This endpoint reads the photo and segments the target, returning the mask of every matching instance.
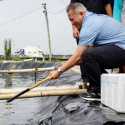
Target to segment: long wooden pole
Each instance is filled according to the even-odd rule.
[[[35,72],[48,71],[55,69],[55,67],[48,67],[44,68],[40,68],[26,69],[16,69],[4,70],[0,70],[0,73],[22,73]]]
[[[10,102],[22,95],[27,92],[38,86],[43,83],[51,79],[48,77],[47,77],[43,79],[34,84],[30,87],[17,94],[11,98],[6,101],[9,102]]]
[[[18,97],[18,99],[23,98],[39,97],[48,96],[57,96],[72,95],[77,95],[82,93],[86,93],[88,91],[86,89],[82,88],[83,89],[79,88],[68,88],[66,89],[62,89],[54,90],[50,90],[36,91],[30,91]],[[18,93],[11,93],[7,94],[3,93],[5,94],[0,94],[0,100],[3,100],[12,98]]]
[[[77,89],[81,88],[81,89],[85,87],[82,85],[81,84],[82,87],[79,86],[81,85],[62,85],[60,86],[45,86],[37,87],[31,90],[31,92],[45,91],[49,91],[54,90],[52,91],[61,90],[73,89]],[[17,88],[8,88],[4,89],[6,88],[0,89],[0,95],[5,94],[15,94],[25,90],[27,88],[21,87]]]

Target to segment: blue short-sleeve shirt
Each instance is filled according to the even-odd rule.
[[[77,45],[82,45],[89,46],[87,45],[93,46],[97,46],[107,44],[114,44],[124,49],[125,49],[125,26],[124,26],[120,23],[114,20],[113,18],[106,15],[101,14],[97,14],[90,12],[87,11],[85,17],[84,17],[82,26],[80,31],[80,35],[79,44]]]

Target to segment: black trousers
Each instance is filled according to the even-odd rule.
[[[88,49],[85,57],[83,61],[85,63],[80,64],[81,68],[82,78],[88,81],[93,88],[95,88],[95,91],[100,91],[100,85],[101,75],[102,73],[106,73],[105,69],[110,69],[119,67],[120,65],[124,65],[125,63],[125,50],[115,45],[101,45],[103,46],[93,47],[95,48],[90,48]]]

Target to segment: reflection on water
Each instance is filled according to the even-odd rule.
[[[10,74],[6,74],[5,77],[5,88],[9,88],[12,87],[12,75]]]
[[[47,114],[51,113],[51,112],[55,107],[57,104],[57,100],[58,96],[54,96],[56,97],[43,97],[33,98],[21,99],[17,99],[13,101],[10,103],[6,103],[6,101],[4,100],[0,100],[0,125],[36,125],[38,124],[40,119],[42,118]],[[7,88],[22,87],[26,87],[30,86],[35,83],[35,79],[36,80],[42,79],[46,77],[48,74],[48,72],[44,72],[40,73],[37,73],[36,75],[36,79],[35,78],[33,73],[7,74],[0,74],[0,88]],[[59,80],[53,80],[46,82],[45,86],[50,85],[54,85],[71,84],[71,83],[73,84],[79,79],[79,75],[73,75],[73,71],[72,73],[70,72],[71,73],[63,74]]]
[[[6,103],[6,101],[5,100],[1,100],[0,103],[0,125],[28,125],[30,120],[32,120],[35,116],[36,113],[39,112],[41,103],[41,98],[29,98],[31,99],[26,99],[14,100],[14,101],[10,103]],[[16,74],[18,75],[12,74],[0,74],[0,88],[9,88],[29,86],[34,83],[35,78],[34,77],[34,73],[27,74],[23,73],[25,74]],[[46,73],[41,74],[41,73],[38,74],[37,72],[37,76],[36,80],[37,80],[45,74]]]

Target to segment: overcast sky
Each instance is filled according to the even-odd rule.
[[[76,45],[75,41],[72,36],[72,29],[66,13],[66,7],[70,0],[3,0],[1,1],[0,2],[0,53],[4,52],[3,51],[3,40],[6,39],[12,39],[13,43],[13,50],[15,50],[29,46],[36,46],[40,48],[45,52],[43,53],[48,53],[48,41],[45,17],[43,13],[42,3],[45,2],[47,3],[48,14],[49,22],[51,37],[52,53],[55,54],[71,54],[75,51]]]

